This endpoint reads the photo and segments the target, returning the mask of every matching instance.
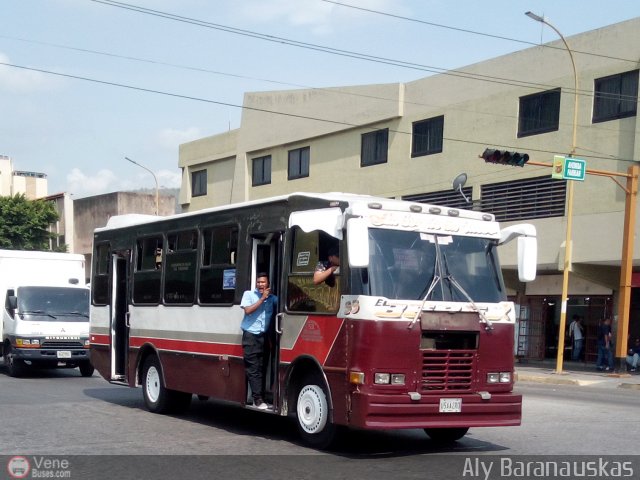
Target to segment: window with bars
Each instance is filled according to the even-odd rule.
[[[421,203],[425,203],[453,208],[468,209],[468,210],[472,209],[472,202],[467,203],[464,197],[456,190],[446,190],[442,191],[417,194],[403,196],[401,200],[411,201]],[[472,200],[472,187],[465,187],[461,189],[467,199]]]
[[[389,129],[383,129],[363,134],[362,133],[361,142],[361,167],[379,164],[387,162],[388,148],[388,139]]]
[[[594,96],[593,121],[594,123],[628,117],[636,115],[637,111],[639,70],[632,71],[601,78],[595,80],[594,85]]]
[[[552,179],[548,176],[490,184],[481,186],[481,211],[494,214],[497,221],[509,221],[564,216],[565,212],[566,186],[566,181]]]
[[[518,137],[534,135],[558,130],[559,122],[560,99],[561,93],[560,88],[557,89],[520,97],[519,108]]]
[[[252,186],[256,186],[263,185],[271,183],[271,155],[263,156],[252,159]]]
[[[412,129],[412,157],[423,156],[443,152],[443,136],[444,116],[438,116],[430,119],[414,122]]]

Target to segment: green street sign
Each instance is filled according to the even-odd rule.
[[[572,157],[567,157],[556,155],[553,162],[552,178],[557,179],[571,180],[584,181],[586,173],[586,161]]]

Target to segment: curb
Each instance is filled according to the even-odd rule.
[[[606,383],[610,383],[612,388],[620,388],[632,390],[640,390],[640,384],[636,383],[628,383],[621,381],[620,383],[612,382],[612,377],[594,380],[587,380],[571,378],[564,378],[555,375],[549,376],[521,373],[516,373],[515,378],[516,382],[523,382],[562,385],[593,386],[594,385]]]

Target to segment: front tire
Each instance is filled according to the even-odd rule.
[[[15,358],[14,356],[13,347],[5,345],[3,352],[3,358],[5,367],[9,376],[14,377],[19,377],[22,375],[25,365],[23,361]]]
[[[182,411],[187,409],[191,401],[192,394],[168,389],[165,387],[161,364],[157,356],[152,355],[146,358],[143,367],[142,385],[145,404],[148,410],[152,412],[161,414]]]
[[[314,379],[309,381],[305,381],[298,392],[296,407],[296,414],[298,429],[303,441],[310,446],[314,448],[323,449],[328,448],[335,440],[337,428],[331,421],[329,408],[327,390],[323,382]]]
[[[83,377],[91,377],[93,374],[95,369],[94,368],[89,362],[84,362],[79,365],[79,369],[82,376]]]
[[[467,426],[463,428],[444,428],[424,429],[427,435],[433,440],[439,443],[451,443],[456,441],[460,439],[465,436],[469,429]]]

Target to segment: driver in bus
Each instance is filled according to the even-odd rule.
[[[331,287],[335,285],[335,278],[334,274],[339,274],[340,260],[339,255],[339,251],[337,247],[333,247],[328,250],[327,257],[327,261],[323,261],[318,263],[315,269],[313,279],[313,283],[317,285],[324,282]]]
[[[271,320],[277,309],[277,297],[270,293],[268,273],[258,273],[255,290],[244,291],[240,306],[244,311],[244,317],[241,324],[241,328],[243,332],[242,343],[245,368],[247,377],[251,388],[254,406],[261,410],[265,410],[270,407],[263,401],[263,366],[265,346],[265,341]]]

